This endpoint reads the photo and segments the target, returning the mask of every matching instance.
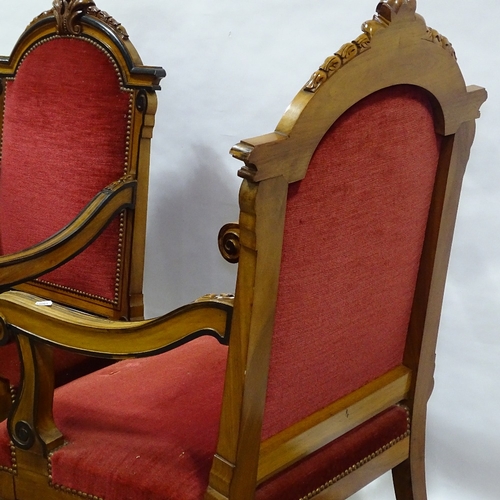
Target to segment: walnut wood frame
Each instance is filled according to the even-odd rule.
[[[410,408],[411,435],[322,490],[317,498],[344,499],[383,473],[392,469],[397,499],[425,500],[425,427],[427,402],[432,389],[435,349],[447,268],[462,179],[472,143],[480,106],[486,98],[485,90],[475,86],[466,87],[449,40],[430,29],[416,12],[416,2],[411,0],[387,0],[379,3],[375,17],[363,25],[363,34],[327,60],[298,93],[273,133],[240,142],[230,152],[246,164],[238,174],[245,179],[240,190],[239,263],[234,312],[218,445],[212,468],[206,500],[251,500],[260,483],[395,403],[403,402]],[[280,262],[288,184],[304,178],[311,158],[321,138],[345,111],[365,97],[381,89],[407,83],[425,89],[431,96],[437,118],[435,129],[443,138],[404,356],[404,365],[266,441],[261,442],[261,435]]]
[[[8,274],[2,274],[1,289],[18,282],[17,288],[49,299],[93,313],[112,318],[139,319],[143,317],[143,276],[150,148],[157,102],[155,90],[159,90],[159,82],[165,75],[165,71],[158,67],[144,66],[134,47],[129,40],[126,30],[113,18],[96,7],[93,1],[54,0],[53,8],[34,19],[21,36],[9,57],[0,57],[0,90],[4,79],[13,78],[20,63],[34,46],[53,37],[79,37],[97,45],[111,58],[119,72],[122,87],[131,93],[130,122],[130,145],[128,153],[128,168],[122,179],[116,179],[121,184],[134,185],[133,190],[129,190],[130,198],[119,210],[111,211],[109,202],[104,203],[108,206],[106,211],[101,210],[97,218],[90,206],[96,202],[89,200],[90,205],[69,225],[74,228],[81,224],[87,226],[86,233],[71,231],[67,227],[58,234],[29,251],[30,259],[26,253],[0,257],[0,267],[17,272],[14,280]],[[79,253],[98,236],[107,223],[120,212],[122,236],[121,264],[115,287],[116,291],[113,302],[38,280],[26,282],[40,276]],[[4,107],[5,92],[0,91],[0,109]],[[57,241],[58,251],[46,252]],[[31,266],[36,259],[37,265],[35,274]],[[0,113],[0,131],[2,127],[3,113]]]
[[[97,355],[124,357],[150,354],[175,345],[208,330],[226,342],[229,321],[231,334],[217,453],[214,458],[206,500],[253,500],[258,484],[395,403],[404,401],[411,413],[411,433],[320,492],[316,498],[344,499],[381,474],[392,469],[398,499],[426,499],[424,456],[426,406],[432,387],[436,339],[447,267],[462,178],[469,154],[480,106],[487,96],[483,88],[466,87],[448,43],[436,43],[437,36],[430,36],[422,18],[415,14],[415,1],[388,0],[379,4],[374,24],[366,23],[370,41],[363,51],[325,79],[313,90],[305,87],[294,100],[274,133],[238,143],[231,152],[246,163],[239,173],[244,178],[240,192],[239,226],[229,225],[219,235],[227,259],[239,262],[234,311],[231,318],[232,299],[208,297],[201,305],[185,308],[152,322],[121,323],[89,317],[58,307],[38,307],[34,298],[14,290],[0,295],[3,334],[17,337],[25,369],[21,394],[8,426],[16,446],[13,470],[0,472],[0,490],[6,499],[27,499],[35,490],[41,499],[68,499],[85,494],[63,488],[55,489],[50,482],[50,451],[63,441],[53,421],[50,344]],[[372,92],[397,84],[409,84],[425,88],[434,99],[437,132],[443,136],[441,152],[421,261],[403,365],[262,443],[261,434],[280,264],[288,184],[305,177],[311,156],[326,131],[347,109]],[[75,336],[63,333],[71,323]],[[119,338],[127,347],[115,347]]]

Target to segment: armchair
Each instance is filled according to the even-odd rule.
[[[82,2],[55,0],[53,8],[34,19],[20,37],[10,56],[0,58],[0,130],[1,134],[0,207],[0,293],[15,287],[38,296],[40,301],[52,301],[90,313],[116,319],[139,319],[143,317],[143,299],[142,290],[150,142],[157,103],[155,93],[165,72],[162,68],[143,65],[124,28],[116,20],[96,7],[93,1]],[[2,415],[4,419],[10,405],[10,386],[17,387],[19,383],[19,362],[16,345],[11,344],[0,348],[0,376],[2,380]],[[102,365],[102,361],[59,350],[55,356],[57,384],[62,383],[80,374]]]
[[[485,90],[478,87],[466,87],[449,41],[426,25],[413,0],[379,2],[375,17],[363,25],[363,33],[326,60],[295,97],[273,133],[238,143],[230,152],[243,162],[239,225],[230,224],[220,233],[220,245],[227,260],[239,262],[233,313],[230,298],[207,298],[194,322],[181,310],[153,321],[124,323],[85,317],[60,307],[43,308],[23,292],[9,291],[0,296],[3,332],[19,339],[25,371],[21,396],[7,423],[0,430],[0,460],[9,461],[9,439],[13,442],[10,462],[4,468],[6,498],[28,499],[35,490],[41,498],[225,500],[345,499],[381,474],[392,470],[397,499],[426,499],[424,447],[426,408],[433,384],[434,356],[445,278],[461,184]],[[49,345],[100,356],[132,357],[107,368],[80,378],[53,391]],[[226,342],[230,322],[229,350],[200,333],[208,333]]]

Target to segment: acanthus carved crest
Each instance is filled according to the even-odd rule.
[[[326,59],[319,69],[314,73],[306,84],[303,90],[314,93],[327,80],[349,62],[362,53],[370,49],[372,40],[376,33],[389,27],[392,23],[396,21],[399,15],[410,14],[415,16],[416,6],[416,0],[384,0],[378,4],[376,13],[372,20],[365,22],[362,26],[363,33],[353,41],[345,44],[332,56]],[[426,39],[433,42],[440,44],[454,56],[455,54],[450,42],[444,37],[432,29],[427,29]]]
[[[107,13],[97,8],[93,0],[54,0],[52,11],[58,26],[58,32],[62,35],[79,35],[82,30],[80,19],[84,15],[89,15],[95,17],[105,23],[124,39],[128,39],[128,35],[124,27],[111,16]]]
[[[432,28],[428,27],[426,36],[428,41],[439,44],[446,50],[454,57],[456,58],[456,54],[454,49],[452,45],[446,37],[442,35]]]

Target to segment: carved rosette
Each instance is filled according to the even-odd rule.
[[[52,12],[56,20],[59,34],[62,35],[78,35],[82,32],[81,19],[82,15],[89,15],[94,17],[105,23],[111,28],[123,39],[128,39],[128,35],[124,27],[111,16],[107,13],[97,8],[93,0],[54,0]]]
[[[372,20],[366,21],[362,26],[362,34],[352,42],[343,45],[333,56],[329,57],[311,77],[302,90],[314,93],[326,81],[344,66],[356,57],[371,48],[371,43],[373,38],[379,31],[384,30],[397,20],[398,15],[406,15],[410,14],[415,15],[416,9],[416,0],[384,0],[378,4],[376,13]],[[440,44],[454,56],[456,56],[450,42],[444,37],[434,30],[428,29],[426,39]]]

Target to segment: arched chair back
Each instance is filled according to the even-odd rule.
[[[160,80],[166,74],[162,68],[144,66],[123,26],[91,2],[55,2],[53,8],[34,19],[21,35],[10,56],[0,59],[0,291],[16,288],[37,295],[41,303],[57,302],[93,314],[116,319],[141,319],[143,315],[143,277],[150,146]],[[3,379],[3,417],[9,405],[9,386],[18,387],[20,377],[18,353],[14,343],[0,349],[0,374]],[[57,385],[102,364],[74,354],[57,352],[55,359]]]
[[[91,2],[54,2],[54,8],[34,20],[21,36],[10,56],[0,60],[1,119],[0,229],[1,255],[19,254],[59,234],[87,209],[93,198],[114,183],[134,182],[134,200],[102,224],[107,227],[89,241],[74,240],[72,253],[61,256],[46,255],[42,266],[17,277],[18,287],[47,299],[112,318],[140,318],[143,314],[142,288],[150,140],[156,107],[156,91],[165,72],[160,68],[144,66],[121,25]],[[48,254],[48,248],[40,248],[40,254]],[[26,284],[26,277],[35,279]]]
[[[218,445],[206,499],[346,498],[383,472],[394,469],[398,498],[411,498],[407,492],[425,492],[424,465],[425,410],[432,383],[435,345],[446,271],[462,176],[473,137],[478,110],[486,95],[483,89],[465,86],[449,41],[427,26],[417,13],[415,1],[380,1],[375,18],[363,25],[363,34],[327,59],[294,99],[273,134],[243,141],[233,148],[232,154],[246,163],[239,173],[244,179],[240,192],[239,261],[235,308]]]

